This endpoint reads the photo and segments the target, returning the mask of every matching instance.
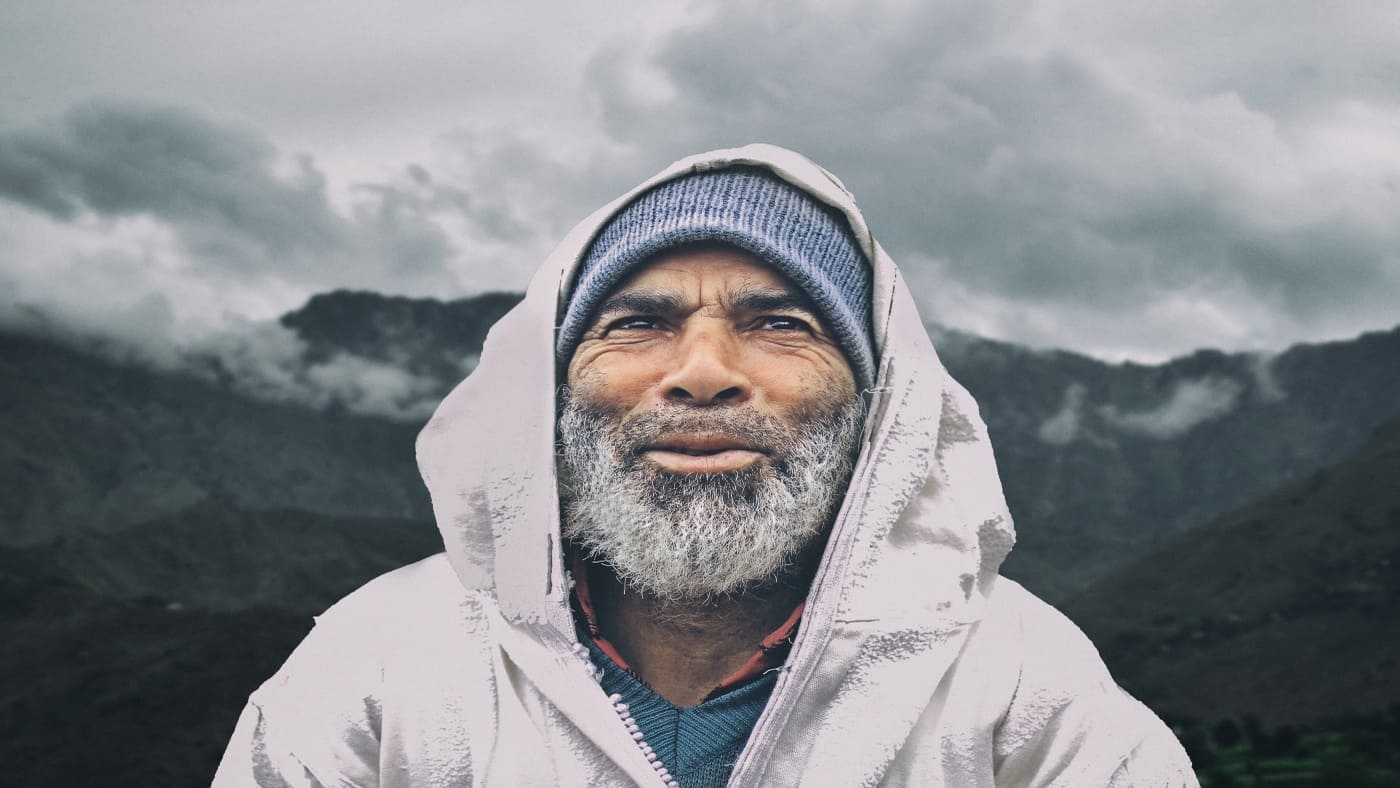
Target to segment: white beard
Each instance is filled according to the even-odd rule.
[[[794,570],[798,555],[824,533],[845,494],[863,421],[863,403],[857,398],[837,404],[790,428],[775,418],[742,408],[667,406],[624,422],[575,401],[564,391],[558,425],[558,454],[564,535],[593,560],[608,566],[629,587],[668,601],[707,601],[779,582]],[[694,475],[667,472],[643,456],[642,448],[663,435],[701,431],[743,436],[772,450],[769,456],[750,466],[730,472]]]

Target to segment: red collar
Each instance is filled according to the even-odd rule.
[[[800,622],[806,601],[799,603],[784,623],[762,640],[754,653],[742,667],[719,683],[709,694],[706,699],[716,696],[729,689],[758,678],[766,672],[782,665],[791,647],[792,639]],[[588,563],[580,551],[575,551],[571,563],[571,570],[575,583],[574,592],[589,635],[601,651],[619,667],[638,676],[617,651],[613,644],[600,634],[588,584]]]

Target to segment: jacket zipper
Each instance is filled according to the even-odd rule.
[[[629,706],[617,692],[608,696],[608,701],[614,712],[619,718],[634,743],[639,749],[658,777],[663,781],[667,788],[680,788],[679,784],[653,749],[646,741],[635,719],[630,713]],[[576,642],[571,646],[572,653],[584,664],[594,682],[601,682],[603,675],[603,669],[593,663],[587,647],[581,643]]]
[[[658,776],[663,780],[668,788],[680,788],[679,784],[674,778],[650,745],[645,740],[635,720],[630,713],[628,704],[624,702],[620,694],[614,693],[607,698],[631,737]]]

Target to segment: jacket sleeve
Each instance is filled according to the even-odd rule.
[[[1034,599],[1034,608],[1021,611],[1020,676],[1012,701],[994,735],[995,783],[999,788],[1070,788],[1200,788],[1189,759],[1173,733],[1153,712],[1115,685],[1096,649],[1078,627],[1048,605]]]
[[[217,788],[242,788],[246,786],[289,788],[378,786],[380,710],[377,692],[383,672],[354,645],[353,633],[343,631],[332,610],[323,616],[278,672],[252,694],[242,712],[211,785]]]

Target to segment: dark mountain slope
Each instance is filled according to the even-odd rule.
[[[61,582],[25,579],[3,570],[15,557],[0,554],[0,676],[0,762],[5,765],[5,784],[47,786],[207,786],[248,694],[272,674],[311,627],[310,615],[263,610],[224,614],[107,600]]]
[[[1378,424],[1400,414],[1400,336],[1399,328],[1340,342],[1296,346],[1272,358],[1204,350],[1160,365],[1109,364],[1064,352],[1038,351],[942,331],[941,351],[951,373],[977,397],[986,420],[1020,539],[1005,572],[1055,600],[1171,535],[1206,521],[1353,452]]]
[[[173,514],[163,516],[116,533],[79,535],[51,545],[25,551],[34,564],[104,598],[157,601],[219,612],[261,607],[317,613],[373,577],[443,550],[437,527],[429,521],[337,517],[290,509],[244,510],[218,501],[205,501]]]
[[[1269,722],[1301,722],[1351,711],[1382,708],[1400,699],[1400,471],[1400,421],[1387,422],[1356,454],[1202,527],[1180,535],[1093,585],[1063,607],[1098,644],[1120,681],[1156,709],[1208,719],[1252,713]]]
[[[412,457],[416,425],[249,399],[218,385],[191,377],[108,361],[52,341],[0,334],[0,545],[41,544],[61,535],[114,530],[180,510],[212,496],[246,508],[291,507],[339,515],[430,518],[430,508]]]

